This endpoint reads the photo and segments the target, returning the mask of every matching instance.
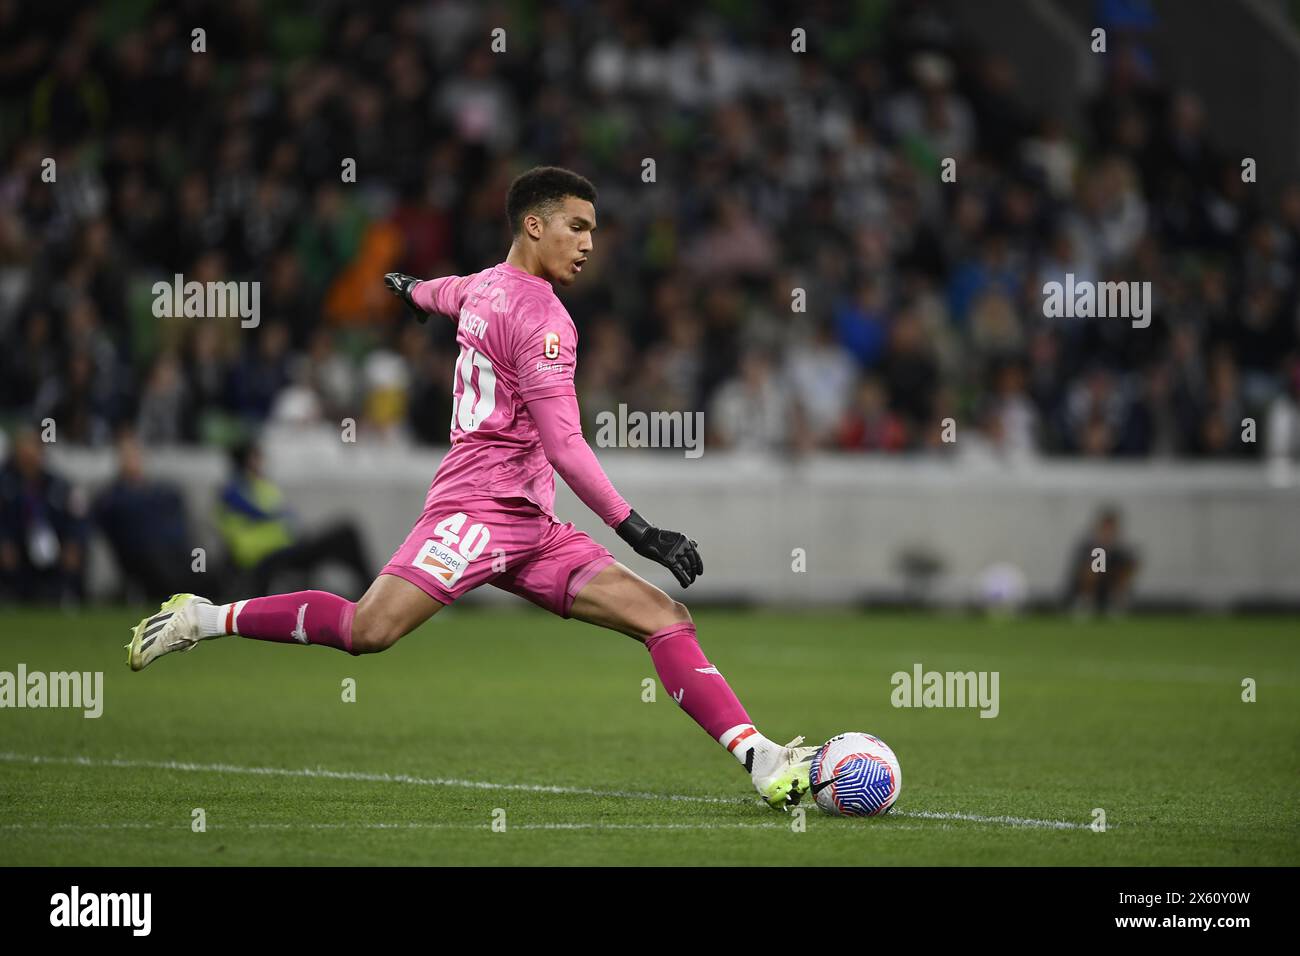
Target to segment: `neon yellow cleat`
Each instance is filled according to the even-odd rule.
[[[805,740],[801,735],[788,743],[775,769],[761,779],[753,778],[755,788],[769,806],[786,812],[798,803],[810,788],[809,773],[812,759],[818,748],[798,746]]]
[[[174,595],[161,605],[159,612],[147,617],[134,627],[132,639],[125,647],[128,651],[127,663],[133,671],[141,670],[158,657],[173,651],[187,651],[196,646],[200,638],[197,605],[213,603],[207,599],[193,594],[185,593]]]

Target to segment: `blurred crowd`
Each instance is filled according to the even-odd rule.
[[[445,444],[455,347],[452,323],[411,324],[380,282],[390,269],[423,276],[471,273],[503,259],[510,239],[502,205],[511,178],[535,163],[570,166],[600,189],[595,256],[564,299],[581,332],[577,382],[585,415],[615,408],[704,411],[709,448],[902,452],[924,449],[993,456],[1232,457],[1300,447],[1297,278],[1300,273],[1300,183],[1267,204],[1212,139],[1213,121],[1192,93],[1169,88],[1136,41],[1116,39],[1101,88],[1075,122],[1027,111],[1011,65],[975,48],[926,2],[815,4],[802,14],[808,52],[791,52],[791,15],[778,3],[684,5],[573,1],[559,4],[401,3],[111,3],[88,9],[0,0],[0,415],[10,426],[55,420],[59,442],[109,447],[125,425],[147,446],[239,442],[268,424],[337,423],[351,416],[371,438]],[[1119,319],[1045,319],[1042,284],[1075,280],[1150,281],[1156,304],[1149,329]],[[188,281],[260,281],[260,320],[156,318],[152,285],[179,273]],[[957,182],[940,181],[944,158],[956,159]],[[942,442],[943,419],[958,422],[957,443]],[[1246,418],[1258,422],[1258,441],[1242,441]]]
[[[352,580],[338,589],[359,599],[374,574],[357,526],[345,518],[308,527],[264,472],[262,448],[257,442],[240,440],[229,449],[230,471],[217,490],[211,517],[217,533],[213,548],[195,546],[195,540],[209,541],[208,535],[195,535],[181,484],[152,474],[146,466],[144,449],[130,425],[118,429],[114,443],[115,472],[91,496],[50,467],[46,457],[48,445],[33,428],[16,428],[7,460],[0,467],[0,602],[41,603],[75,607],[87,598],[88,547],[92,530],[100,534],[117,567],[116,598],[150,604],[158,595],[201,591],[219,602],[233,600],[235,595],[272,593],[276,586],[306,585],[319,568],[331,566],[346,572]]]

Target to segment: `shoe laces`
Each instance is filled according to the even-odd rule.
[[[802,736],[798,736],[791,741],[785,746],[788,753],[788,759],[792,764],[796,764],[811,760],[817,751],[817,747],[799,747],[803,743],[805,738]]]
[[[169,652],[183,652],[191,650],[197,645],[198,641],[183,637],[177,637],[165,646]]]
[[[176,652],[183,653],[194,649],[200,641],[202,637],[193,638],[180,635],[173,639],[167,646],[168,652]]]

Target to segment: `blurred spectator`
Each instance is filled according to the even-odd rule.
[[[910,430],[924,430],[938,425],[932,414],[934,406],[935,388],[938,382],[938,366],[918,315],[912,311],[904,311],[896,317],[890,330],[889,351],[882,366],[882,374],[889,392],[891,409],[901,416]]]
[[[766,226],[758,222],[746,209],[737,197],[724,195],[717,202],[714,220],[686,250],[685,259],[688,266],[702,277],[760,276],[769,270],[775,261],[776,249]]]
[[[1076,211],[1070,217],[1070,227],[1079,238],[1081,254],[1104,269],[1122,260],[1133,252],[1147,225],[1147,211],[1132,166],[1118,157],[1110,157],[1084,175],[1080,184]]]
[[[1286,387],[1273,399],[1267,415],[1266,454],[1276,473],[1283,478],[1288,477],[1300,463],[1300,356],[1293,356],[1287,364],[1285,377]]]
[[[1102,365],[1094,365],[1072,387],[1066,399],[1064,428],[1067,449],[1091,457],[1107,456],[1116,450],[1122,429],[1128,417],[1128,403],[1115,374]]]
[[[480,47],[470,54],[464,68],[441,86],[435,102],[437,112],[455,131],[463,142],[487,144],[499,151],[509,148],[513,143],[517,127],[513,99],[508,87],[494,72],[492,52]]]
[[[849,405],[858,372],[852,356],[836,342],[831,327],[826,323],[816,323],[808,337],[792,346],[786,358],[785,377],[793,394],[793,398],[800,417],[800,435],[815,447],[831,444]]]
[[[840,300],[835,307],[835,320],[839,341],[856,359],[864,367],[875,367],[886,349],[888,314],[884,289],[879,280],[868,278],[859,285],[853,298]]]
[[[667,335],[657,354],[661,364],[665,395],[661,408],[674,409],[690,409],[698,406],[702,365],[700,342],[702,336],[698,321],[684,310],[669,313],[666,317]]]
[[[249,576],[248,589],[259,594],[274,593],[272,586],[276,578],[283,573],[309,573],[326,564],[340,564],[353,574],[358,598],[372,580],[373,572],[364,554],[359,533],[350,522],[335,522],[315,532],[306,532],[285,504],[281,491],[264,476],[261,451],[255,443],[244,442],[234,447],[231,452],[232,474],[219,494],[217,524],[234,569]]]
[[[1199,411],[1200,417],[1197,450],[1202,455],[1222,457],[1244,455],[1248,448],[1240,441],[1246,410],[1241,400],[1238,374],[1235,362],[1228,350],[1218,350],[1212,358],[1204,401]]]
[[[969,321],[970,325],[969,336],[974,355],[984,365],[1019,354],[1023,351],[1025,343],[1020,319],[1017,314],[1013,298],[999,291],[989,290],[983,294],[974,302]]]
[[[139,405],[136,425],[142,442],[149,445],[176,445],[185,438],[185,419],[187,396],[178,359],[174,352],[168,351],[160,354],[146,378]],[[122,455],[121,442],[118,456]]]
[[[900,418],[888,410],[885,392],[880,382],[876,377],[868,375],[862,378],[855,389],[851,405],[842,419],[837,432],[836,447],[849,451],[863,451],[896,452],[905,449],[907,440],[907,432]]]
[[[282,323],[272,323],[258,329],[258,336],[246,346],[244,353],[231,369],[229,384],[232,409],[252,426],[269,416],[276,394],[290,382],[289,330]]]
[[[450,410],[448,398],[451,392],[455,362],[455,353],[430,347],[420,354],[418,363],[412,368],[411,403],[409,423],[414,439],[423,444],[439,444],[448,441]]]
[[[946,157],[964,158],[973,146],[975,129],[973,115],[965,99],[952,89],[954,71],[950,62],[943,56],[932,53],[921,53],[913,59],[911,67],[916,86],[901,93],[891,103],[891,119],[892,131],[929,171],[937,171],[939,160]]]
[[[715,445],[721,448],[748,451],[771,452],[783,448],[791,439],[791,408],[787,392],[774,375],[771,360],[764,351],[755,348],[747,351],[742,357],[738,375],[724,382],[715,393],[707,422]]]
[[[1171,376],[1169,364],[1162,361],[1151,364],[1141,374],[1140,393],[1132,404],[1120,443],[1120,450],[1127,455],[1169,458],[1184,451],[1188,429],[1185,419],[1190,409],[1179,410],[1173,400]]]
[[[1126,611],[1130,603],[1133,581],[1140,565],[1135,550],[1123,541],[1120,512],[1112,507],[1105,507],[1100,512],[1069,558],[1064,606],[1082,614],[1098,612],[1119,613]]]
[[[1038,447],[1038,413],[1027,394],[1023,367],[1018,362],[1007,362],[995,372],[991,399],[986,412],[986,421],[991,427],[990,439],[997,450],[1004,457],[1024,460],[1036,456]]]
[[[143,451],[139,439],[128,429],[119,433],[116,443],[118,474],[95,498],[92,512],[95,524],[106,538],[121,572],[127,600],[138,603],[149,603],[174,593],[197,592],[211,595],[222,592],[221,571],[214,563],[215,556],[205,556],[201,572],[193,570],[195,541],[191,534],[181,489],[174,484],[148,478],[145,473]]]
[[[61,477],[47,469],[44,462],[44,444],[33,429],[22,428],[13,433],[10,457],[0,469],[0,593],[12,600],[24,602],[79,603],[84,597],[87,531],[85,503],[78,491]]]

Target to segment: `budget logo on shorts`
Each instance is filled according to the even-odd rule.
[[[436,581],[449,590],[460,578],[468,563],[468,559],[433,539],[428,539],[413,561],[414,566],[429,574]]]
[[[560,338],[558,334],[554,332],[547,332],[544,337],[544,356],[549,359],[554,359],[559,356],[560,348]]]

